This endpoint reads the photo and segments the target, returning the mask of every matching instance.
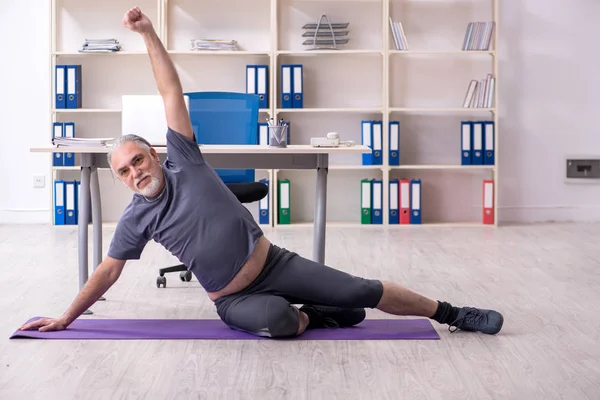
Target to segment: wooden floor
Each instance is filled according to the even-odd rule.
[[[337,341],[330,342],[220,341],[69,341],[9,340],[10,333],[32,316],[60,316],[77,293],[77,228],[56,228],[45,226],[0,226],[1,293],[0,298],[0,399],[298,399],[302,399],[600,399],[600,224],[554,224],[504,227],[497,230],[484,228],[328,229],[326,264],[358,275],[394,280],[432,298],[463,305],[494,308],[505,314],[505,329],[497,336],[460,332],[449,334],[447,327],[434,323],[442,339],[438,341]],[[216,311],[196,281],[181,283],[176,275],[169,276],[166,290],[155,287],[157,268],[175,261],[164,249],[151,242],[139,262],[129,262],[120,280],[106,293],[107,301],[94,305],[95,318],[217,318]],[[310,257],[312,250],[311,228],[265,231],[273,242]],[[371,309],[366,318],[396,318]],[[105,228],[104,248],[105,252],[114,230]]]

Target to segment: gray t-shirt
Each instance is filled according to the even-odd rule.
[[[250,212],[240,202],[219,177],[211,166],[206,163],[196,142],[168,128],[167,135],[167,158],[163,166],[166,183],[164,190],[152,199],[147,199],[137,192],[119,220],[108,251],[108,256],[119,260],[139,259],[147,242],[153,240],[162,245],[193,273],[207,292],[217,291],[225,287],[235,276],[248,259],[263,233]]]

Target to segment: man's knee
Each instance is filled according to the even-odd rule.
[[[299,326],[299,318],[297,309],[291,305],[288,301],[281,297],[273,296],[268,299],[265,306],[266,308],[265,312],[267,328],[270,336],[274,338],[295,336],[297,334]]]
[[[379,302],[383,294],[383,286],[381,281],[373,279],[369,279],[358,277],[352,277],[352,279],[345,285],[340,286],[333,299],[332,303],[340,307],[353,308],[375,308]]]

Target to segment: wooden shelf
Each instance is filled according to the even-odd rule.
[[[375,119],[382,121],[382,165],[362,165],[359,157],[330,158],[329,189],[343,201],[344,212],[327,217],[350,222],[329,222],[327,227],[402,228],[416,225],[389,225],[389,181],[393,175],[444,176],[440,171],[463,171],[488,173],[498,183],[498,149],[500,130],[498,123],[498,23],[488,51],[460,50],[467,25],[458,29],[451,25],[436,30],[427,16],[409,2],[382,2],[378,0],[321,1],[317,0],[258,0],[252,4],[239,0],[224,5],[203,0],[193,2],[158,0],[144,4],[158,34],[177,67],[185,91],[245,91],[245,67],[250,64],[268,64],[268,108],[260,109],[259,123],[267,116],[290,121],[291,143],[309,143],[310,137],[322,137],[328,132],[339,132],[341,139],[362,144],[360,120]],[[119,105],[121,94],[158,93],[142,38],[122,27],[118,15],[123,11],[120,2],[112,1],[102,5],[103,13],[97,13],[97,6],[52,1],[51,26],[51,121],[72,119],[77,122],[76,134],[102,137],[118,135],[121,109],[115,108],[54,109],[54,68],[56,64],[71,62],[84,64],[83,79],[84,105]],[[445,149],[429,149],[429,134],[450,153],[460,151],[459,125],[448,127],[445,118],[453,125],[462,119],[486,119],[495,121],[495,165],[417,164],[424,159],[418,152],[441,152]],[[316,6],[336,11],[333,22],[350,22],[350,41],[337,49],[309,50],[303,46],[302,25],[317,21],[321,12],[333,15],[332,11],[315,11]],[[361,195],[355,180],[361,177],[382,179],[383,225],[365,225],[353,221]],[[304,108],[281,108],[281,63],[303,64]],[[483,79],[481,69],[497,78],[492,108],[462,108],[462,102],[471,79]],[[268,170],[271,183],[269,212],[272,226],[278,229],[312,227],[312,205],[296,203],[295,218],[307,221],[283,225],[277,223],[277,178],[290,172],[286,170]],[[400,120],[401,152],[411,153],[411,165],[389,166],[389,121]],[[76,48],[83,38],[116,37],[123,47],[123,51],[107,53],[82,53]],[[466,21],[497,20],[498,0],[489,0],[456,11]],[[189,50],[189,40],[194,38],[236,39],[242,51]],[[311,201],[307,193],[314,191],[313,171],[293,171],[299,179],[291,181],[296,194],[291,203]],[[406,21],[409,50],[396,50],[389,22],[390,17],[395,21]],[[488,226],[478,223],[422,223],[418,227],[469,227]],[[472,175],[455,173],[468,189],[450,192],[472,197]],[[468,215],[449,216],[455,209],[476,200],[459,201],[442,219],[473,219]],[[424,182],[437,193],[449,189],[446,183]],[[64,171],[78,171],[80,166],[49,168],[54,175]],[[497,222],[498,184],[494,191],[494,210]],[[447,156],[442,162],[457,160]],[[480,12],[485,5],[491,12]],[[253,13],[252,18],[243,16],[247,12]],[[422,219],[428,217],[425,207]]]

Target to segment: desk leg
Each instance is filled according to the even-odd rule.
[[[102,261],[102,220],[101,205],[99,181],[97,168],[93,167],[91,170],[90,189],[91,195],[91,201],[93,232],[93,256],[92,261],[94,272]],[[105,297],[101,297],[97,300],[101,301],[105,300]]]
[[[80,196],[78,222],[78,229],[79,241],[78,245],[79,265],[79,290],[81,291],[88,279],[88,222],[90,217],[89,213],[90,195],[90,184],[91,168],[87,162],[86,164],[86,155],[83,155],[81,173]],[[92,314],[92,310],[87,310],[82,313],[86,315]]]
[[[326,213],[327,180],[328,168],[328,154],[318,154],[318,160],[316,186],[316,195],[314,219],[313,246],[313,261],[324,264],[325,260]]]

